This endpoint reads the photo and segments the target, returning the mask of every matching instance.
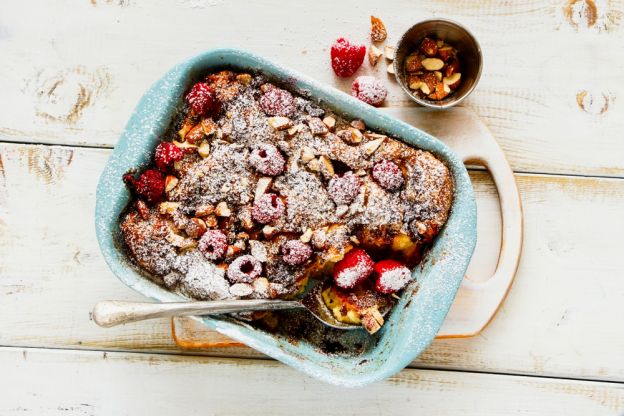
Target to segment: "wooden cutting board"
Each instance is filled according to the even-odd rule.
[[[427,132],[443,141],[457,153],[467,165],[484,167],[489,171],[497,188],[500,205],[502,227],[500,251],[495,272],[489,278],[481,276],[474,279],[467,275],[463,280],[453,304],[436,338],[460,338],[478,335],[491,321],[504,300],[516,273],[522,249],[523,227],[522,209],[519,194],[512,171],[501,149],[489,130],[477,116],[469,110],[459,107],[443,111],[408,107],[403,108],[384,109],[387,113]],[[244,345],[217,332],[208,329],[198,321],[188,317],[172,318],[172,335],[177,345],[184,348],[206,348]]]

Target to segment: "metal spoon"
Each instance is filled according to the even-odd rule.
[[[320,321],[326,325],[337,329],[348,330],[363,328],[359,325],[346,324],[336,320],[325,304],[321,296],[324,284],[317,284],[300,300],[253,299],[247,300],[199,301],[161,303],[114,301],[102,301],[96,304],[93,310],[92,315],[94,322],[102,327],[110,327],[126,323],[162,317],[200,315],[209,315],[256,311],[294,309],[307,309]]]

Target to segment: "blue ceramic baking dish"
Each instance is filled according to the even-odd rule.
[[[444,320],[468,265],[476,243],[476,206],[471,182],[462,161],[443,143],[431,136],[343,93],[250,53],[233,49],[215,49],[196,56],[174,67],[152,86],[140,100],[102,174],[97,189],[96,216],[96,233],[104,258],[115,275],[129,287],[157,301],[176,301],[181,297],[151,282],[128,260],[120,243],[119,216],[129,202],[130,196],[121,178],[129,169],[147,165],[162,134],[167,130],[186,89],[207,72],[223,68],[230,68],[250,72],[259,72],[327,106],[349,118],[362,118],[369,128],[387,133],[419,148],[431,151],[447,164],[452,173],[455,186],[452,209],[448,220],[425,259],[413,272],[418,284],[413,283],[406,289],[381,331],[373,337],[362,330],[344,331],[340,341],[359,346],[358,354],[328,353],[305,341],[295,341],[257,329],[228,317],[198,317],[205,325],[312,376],[333,384],[347,386],[361,386],[391,376],[405,367],[431,343]]]

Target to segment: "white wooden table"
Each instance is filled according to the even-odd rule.
[[[617,0],[421,1],[308,2],[306,6],[284,1],[162,0],[64,0],[55,2],[4,0],[0,1],[0,415],[347,414],[503,415],[508,414],[616,415],[624,412],[624,137],[624,65],[623,2]],[[251,50],[347,91],[350,82],[333,77],[328,58],[330,43],[339,36],[366,40],[370,13],[385,19],[392,43],[412,22],[436,16],[455,19],[467,25],[481,42],[486,62],[481,83],[464,105],[478,114],[494,133],[516,173],[525,212],[525,249],[515,284],[495,320],[479,337],[436,341],[410,367],[389,380],[355,391],[322,384],[246,348],[222,348],[200,353],[180,350],[173,344],[169,320],[149,321],[106,330],[93,325],[88,313],[95,302],[104,299],[142,299],[114,277],[101,258],[94,235],[93,214],[96,181],[134,105],[150,84],[175,62],[215,46],[234,46]],[[471,171],[479,204],[479,243],[470,273],[488,275],[495,267],[501,229],[495,190],[486,172]],[[373,70],[366,64],[359,73],[375,73],[389,82],[388,107],[412,105],[387,75],[383,63]]]

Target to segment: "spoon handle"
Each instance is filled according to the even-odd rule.
[[[102,301],[96,304],[91,315],[96,324],[102,327],[110,327],[126,323],[162,317],[219,314],[267,310],[274,310],[298,308],[304,308],[299,302],[293,301],[257,299],[244,300],[201,301],[187,302],[155,303],[146,302]]]

